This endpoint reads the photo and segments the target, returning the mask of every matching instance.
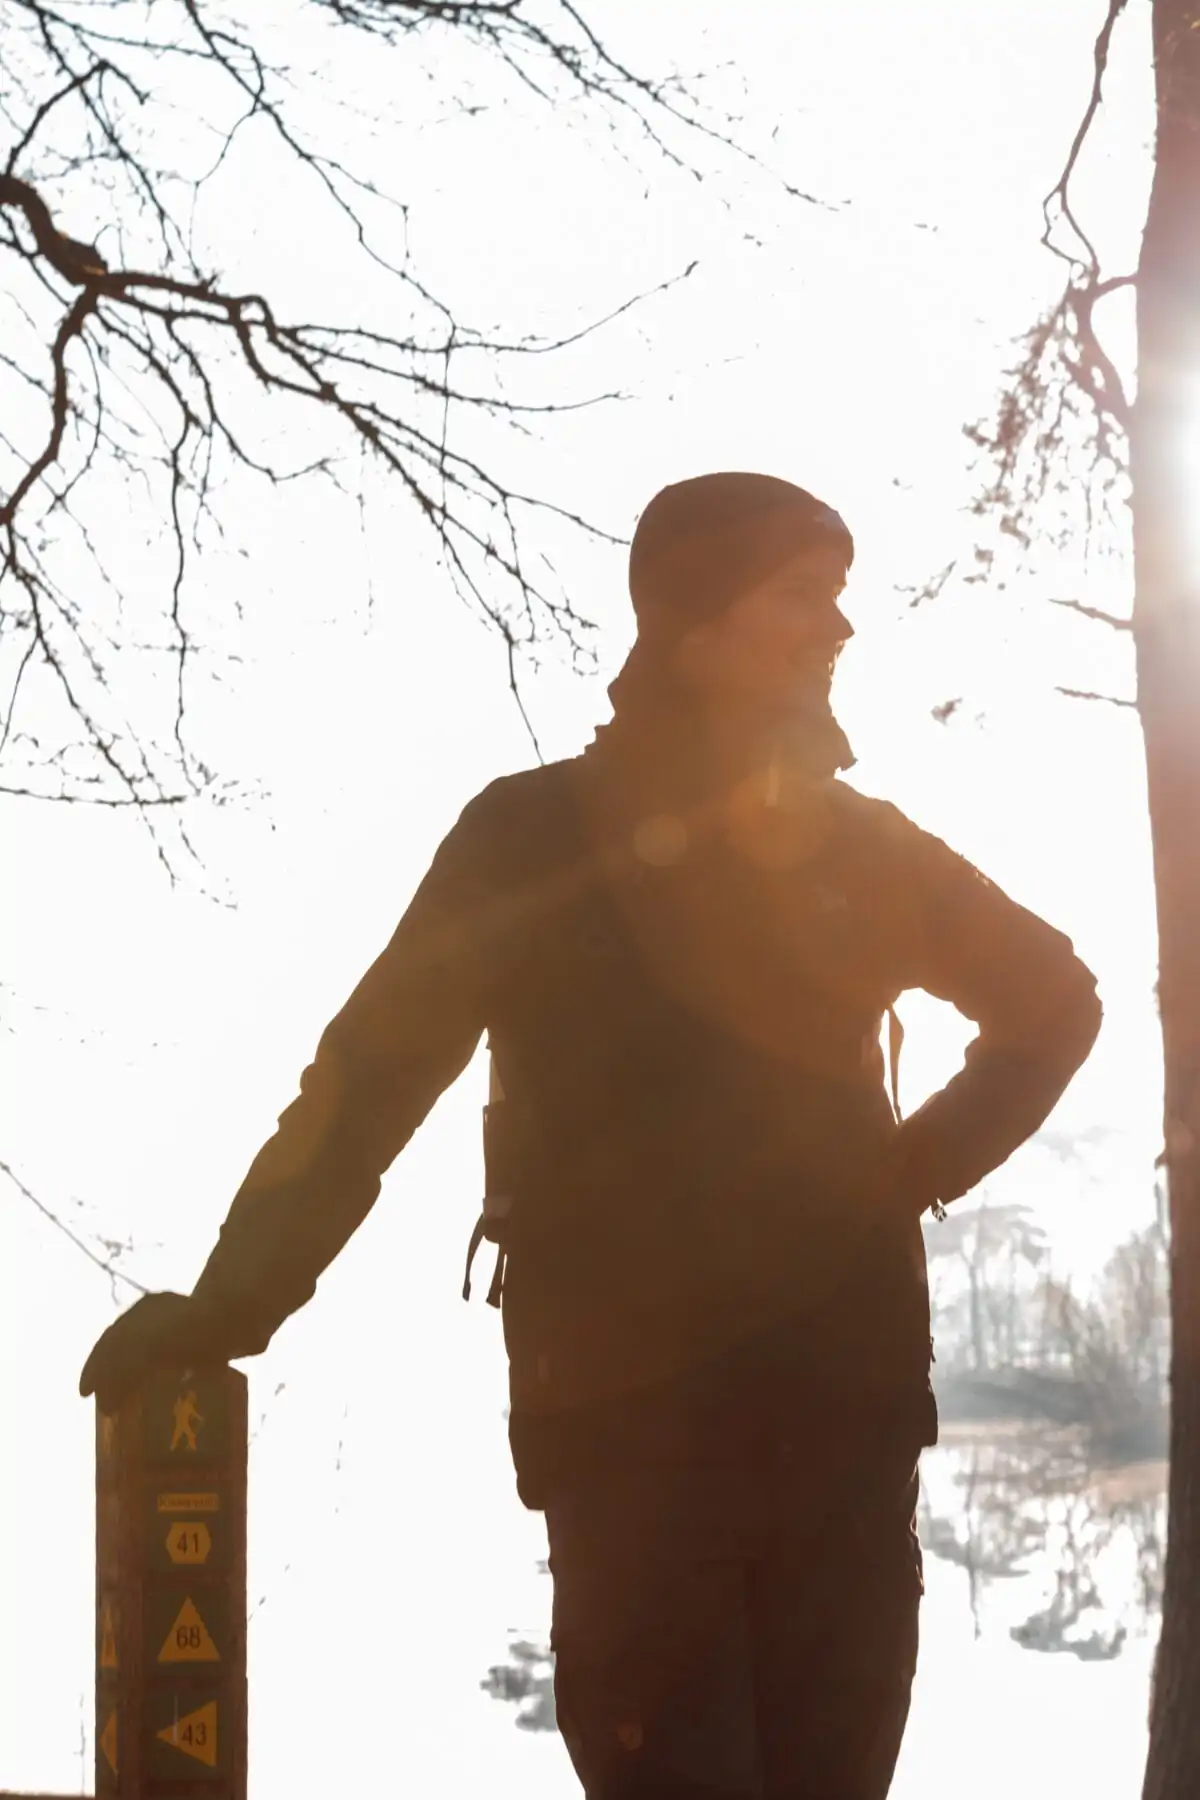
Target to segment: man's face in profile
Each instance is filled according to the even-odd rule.
[[[822,546],[805,548],[738,597],[717,616],[693,628],[679,641],[674,660],[676,675],[693,696],[714,709],[727,706],[788,710],[828,698],[837,657],[854,630],[838,604],[846,583],[845,555],[839,548]]]

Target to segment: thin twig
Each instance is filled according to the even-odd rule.
[[[1051,597],[1049,603],[1076,613],[1089,620],[1104,624],[1119,632],[1131,632],[1133,627],[1131,617],[1113,614],[1075,599]]]
[[[1090,701],[1098,701],[1118,707],[1133,709],[1138,708],[1136,699],[1077,689],[1065,686],[1058,686],[1055,691],[1067,697]]]
[[[1055,254],[1077,266],[1078,259],[1052,242],[1054,228],[1060,217],[1065,220],[1086,252],[1086,268],[1093,277],[1098,271],[1098,259],[1093,244],[1080,225],[1071,208],[1069,190],[1079,157],[1101,105],[1112,37],[1117,22],[1128,0],[1109,0],[1107,14],[1093,46],[1093,79],[1088,99],[1070,146],[1065,164],[1055,185],[1043,202],[1044,227],[1041,243]]]
[[[143,1295],[150,1291],[135,1279],[125,1274],[114,1262],[104,1259],[95,1252],[62,1220],[26,1186],[5,1161],[0,1160],[0,1172],[8,1178],[22,1196],[47,1220],[66,1236],[73,1245],[97,1267],[114,1280],[118,1280]]]

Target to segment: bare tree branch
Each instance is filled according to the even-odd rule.
[[[503,639],[514,693],[521,656],[547,638],[590,660],[595,627],[522,546],[536,516],[602,541],[614,541],[590,519],[505,475],[504,446],[562,412],[623,398],[619,393],[511,394],[504,373],[573,347],[692,274],[694,263],[576,329],[537,337],[477,329],[423,280],[409,253],[407,201],[354,162],[317,120],[349,113],[346,90],[323,72],[358,46],[408,60],[436,33],[468,46],[500,77],[556,109],[589,107],[610,124],[629,122],[658,156],[699,176],[688,146],[706,144],[760,163],[700,101],[695,83],[636,72],[568,0],[298,0],[286,47],[267,20],[214,0],[9,0],[2,116],[13,128],[0,173],[0,305],[7,313],[0,370],[0,682],[10,698],[0,740],[9,762],[29,740],[13,726],[19,702],[59,708],[62,754],[11,769],[2,793],[148,807],[175,817],[189,799],[212,795],[215,776],[186,730],[192,675],[206,654],[188,594],[195,555],[220,537],[227,484],[251,478],[276,486],[315,473],[351,493],[365,465],[392,482],[429,529],[452,586]],[[339,258],[359,256],[370,299],[311,310],[216,271],[194,247],[197,206],[215,180],[229,181],[236,142],[251,127],[272,142],[315,197],[306,235],[328,231]],[[140,637],[169,676],[170,716],[152,724],[121,678],[131,590],[144,593],[149,560],[163,597],[157,615],[142,601]],[[114,481],[123,485],[144,543],[109,524]],[[67,234],[66,219],[97,221],[96,243]],[[363,113],[357,142],[370,146],[373,119]]]
[[[1072,185],[1081,156],[1100,109],[1115,29],[1127,0],[1110,0],[1093,47],[1093,81],[1062,170],[1043,204],[1042,244],[1068,266],[1067,286],[1020,340],[1018,361],[1008,370],[993,416],[964,428],[976,451],[980,484],[969,508],[977,537],[969,570],[959,557],[913,597],[913,604],[939,593],[953,575],[968,585],[993,579],[1004,554],[1028,568],[1035,545],[1065,552],[1104,542],[1125,543],[1132,405],[1116,365],[1100,341],[1094,321],[1098,303],[1134,285],[1133,275],[1102,276],[1097,252],[1072,205]],[[1080,602],[1056,602],[1117,629],[1129,630],[1127,622]],[[1066,246],[1057,238],[1061,225],[1070,233]]]
[[[1079,259],[1054,243],[1054,232],[1060,220],[1065,222],[1084,251],[1086,272],[1092,279],[1098,275],[1099,265],[1095,249],[1073,211],[1070,196],[1070,185],[1085,143],[1102,104],[1103,83],[1109,60],[1113,32],[1127,0],[1109,0],[1106,16],[1094,44],[1092,86],[1060,176],[1043,203],[1044,230],[1041,241],[1044,246],[1076,267]]]

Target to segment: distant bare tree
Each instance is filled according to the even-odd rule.
[[[1039,1423],[1087,1431],[1089,1459],[1097,1465],[1160,1457],[1164,1447],[1169,1314],[1167,1302],[1167,1249],[1160,1224],[1152,1225],[1115,1247],[1096,1281],[1085,1289],[1049,1266],[1049,1246],[1024,1207],[983,1207],[961,1211],[929,1231],[933,1331],[939,1352],[936,1368],[939,1401],[947,1421]]]
[[[1112,1335],[1115,1351],[1136,1390],[1161,1401],[1167,1394],[1170,1353],[1168,1251],[1161,1229],[1157,1224],[1135,1234],[1115,1249],[1102,1275],[1097,1303]]]
[[[943,1364],[960,1360],[964,1346],[970,1366],[975,1374],[1017,1361],[1027,1314],[1025,1302],[1032,1285],[1031,1276],[1046,1255],[1045,1234],[1025,1205],[1019,1203],[993,1204],[984,1199],[980,1204],[956,1210],[926,1230],[926,1246],[934,1285],[935,1327]],[[954,1331],[954,1321],[965,1311],[965,1331]],[[950,1280],[938,1279],[947,1270]]]

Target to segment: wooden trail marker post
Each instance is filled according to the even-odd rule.
[[[220,1367],[160,1371],[115,1415],[96,1414],[97,1549],[96,1596],[96,1796],[117,1800],[246,1800],[246,1562],[247,1382],[239,1372]]]

